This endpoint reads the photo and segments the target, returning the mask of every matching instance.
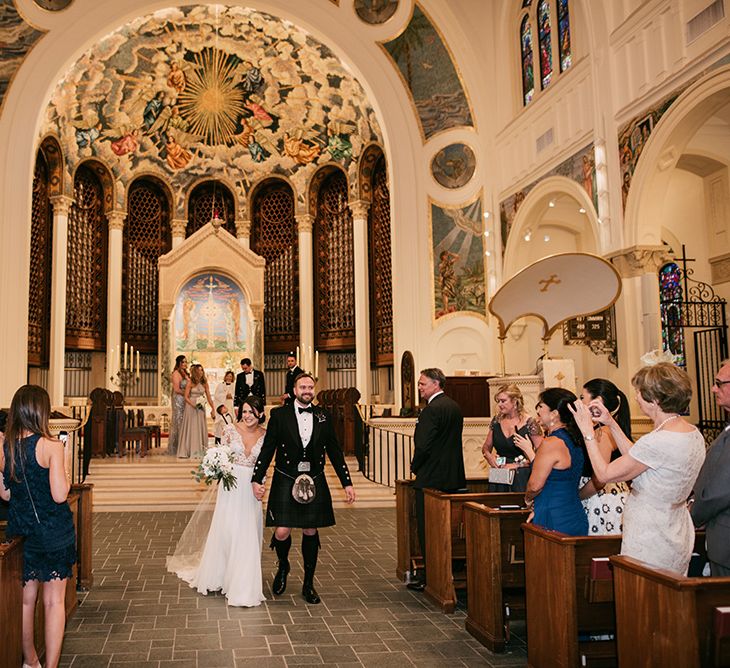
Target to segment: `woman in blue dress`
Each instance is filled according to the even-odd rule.
[[[579,497],[579,484],[586,460],[582,435],[569,408],[577,398],[572,392],[563,388],[548,388],[541,393],[536,408],[537,416],[547,434],[536,454],[526,492],[525,499],[527,505],[534,505],[530,520],[537,526],[575,536],[588,535],[588,522]]]

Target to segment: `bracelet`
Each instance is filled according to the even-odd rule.
[[[585,441],[594,441],[595,439],[594,435],[593,434],[587,435],[583,434],[583,437]]]

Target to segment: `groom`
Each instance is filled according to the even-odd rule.
[[[266,525],[275,527],[270,548],[277,550],[278,568],[271,589],[276,596],[284,593],[290,568],[288,557],[291,544],[291,528],[303,528],[302,551],[304,570],[302,594],[307,603],[318,604],[320,599],[314,587],[314,576],[320,544],[317,528],[335,525],[332,502],[324,471],[326,453],[344,489],[348,503],[355,502],[355,493],[343,453],[337,441],[331,416],[324,409],[312,405],[315,384],[312,376],[301,372],[293,383],[294,402],[272,411],[264,442],[252,475],[253,495],[260,500],[264,497],[264,476],[276,452],[276,461],[266,515]]]

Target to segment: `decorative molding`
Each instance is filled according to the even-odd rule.
[[[122,210],[116,210],[107,213],[108,229],[111,230],[123,230],[127,215],[127,212]]]
[[[655,273],[665,264],[673,260],[673,256],[669,247],[665,245],[657,246],[644,246],[638,245],[608,255],[607,258],[617,269],[622,278],[631,278],[640,276],[647,273]]]
[[[709,258],[712,280],[713,285],[730,282],[730,253],[725,254]]]
[[[367,219],[368,213],[370,207],[370,203],[366,201],[360,200],[350,201],[349,205],[353,218]]]
[[[307,213],[295,215],[295,219],[297,224],[297,230],[299,233],[306,232],[311,233],[313,228],[314,218],[313,214]]]
[[[50,200],[53,207],[53,212],[54,216],[68,216],[70,208],[74,201],[73,198],[65,195],[50,196]]]
[[[173,238],[177,237],[185,239],[186,228],[188,223],[188,219],[173,219],[171,222],[171,232]]]
[[[237,219],[235,222],[236,230],[237,234],[237,238],[241,239],[249,238],[251,229],[251,219]]]

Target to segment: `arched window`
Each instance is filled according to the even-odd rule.
[[[143,352],[156,354],[158,349],[157,313],[158,293],[158,258],[169,251],[172,246],[170,220],[170,201],[163,187],[152,179],[143,178],[135,181],[130,187],[128,194],[128,213],[123,232],[123,281],[122,304],[122,340],[127,341]]]
[[[520,57],[520,69],[522,85],[522,100],[525,107],[540,92],[546,89],[555,78],[569,69],[572,63],[572,51],[569,8],[569,0],[541,0],[533,5],[532,0],[522,0],[519,19]],[[540,84],[539,92],[535,87],[535,51],[537,47],[537,74]],[[557,17],[557,40],[553,40],[552,27],[552,17]],[[555,61],[560,66],[554,67]]]
[[[684,296],[681,271],[678,265],[672,262],[664,265],[659,272],[660,307],[662,327],[662,337],[663,349],[669,351],[677,356],[677,365],[686,366],[684,335],[682,325],[682,311]]]
[[[266,305],[264,316],[264,339],[266,352],[284,352],[295,349],[299,341],[299,274],[298,239],[295,215],[295,204],[293,191],[286,182],[276,179],[264,183],[253,196],[251,249],[266,260],[264,279],[264,298]]]
[[[216,216],[224,221],[222,228],[236,237],[235,216],[235,207],[233,195],[226,186],[216,181],[207,181],[196,186],[190,194],[188,206],[188,223],[186,227],[186,239]]]

